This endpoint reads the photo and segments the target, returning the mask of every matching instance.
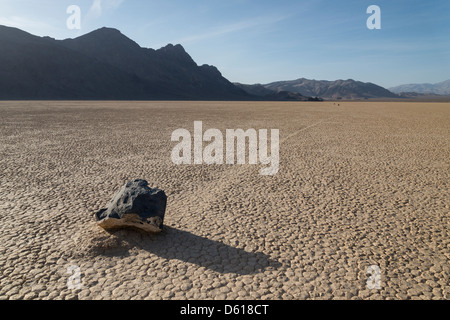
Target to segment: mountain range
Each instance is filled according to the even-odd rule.
[[[304,101],[372,99],[395,99],[406,96],[396,94],[375,84],[356,81],[351,79],[333,81],[300,79],[288,81],[281,81],[265,84],[250,84],[232,83],[224,77],[216,67],[209,65],[198,65],[180,44],[168,45],[159,49],[143,48],[114,28],[102,28],[73,39],[58,40],[48,37],[39,37],[16,28],[0,26],[0,100],[210,100],[273,101]],[[450,88],[450,81],[437,84],[442,92]],[[408,98],[415,95],[408,94]],[[414,91],[419,89],[410,88]]]
[[[434,84],[427,83],[419,84],[407,84],[389,88],[389,90],[395,93],[408,93],[413,92],[421,94],[431,94],[446,95],[450,95],[450,79],[448,80]]]
[[[243,90],[235,86],[221,75],[217,68],[207,65],[198,66],[186,52],[182,46],[170,44],[158,50],[142,48],[136,43],[115,29],[109,28],[102,28],[74,39],[58,40],[47,37],[38,37],[15,28],[0,26],[0,99],[72,99],[103,100],[153,100],[157,99],[190,100],[251,100],[255,98]]]
[[[263,100],[270,101],[321,101],[324,99],[317,97],[305,96],[299,93],[285,90],[276,90],[267,88],[260,84],[256,84],[250,85],[248,84],[234,83],[234,85],[242,89],[251,95],[256,96]]]
[[[352,80],[354,79],[332,81],[322,80],[312,80],[301,78],[300,79],[287,81],[280,81],[262,85],[254,85],[252,89],[255,90],[259,87],[259,92],[263,92],[262,88],[272,91],[279,92],[290,92],[299,94],[303,96],[312,97],[318,97],[330,100],[351,100],[387,98],[398,98],[397,95],[384,88],[372,83],[368,83]]]

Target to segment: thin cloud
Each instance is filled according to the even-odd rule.
[[[99,18],[102,14],[102,0],[94,0],[94,1],[87,14],[88,19],[91,18]]]
[[[126,0],[93,0],[93,4],[92,5],[88,11],[87,16],[91,19],[100,18],[105,11],[115,10],[116,9],[120,7],[120,5]]]
[[[126,0],[103,0],[103,2],[105,5],[105,9],[116,9],[121,6],[121,4]]]
[[[290,17],[290,15],[284,15],[286,16],[266,17],[260,17],[250,20],[241,21],[236,23],[225,25],[215,29],[215,30],[208,32],[185,37],[172,41],[172,43],[183,43],[183,44],[196,42],[207,39],[214,38],[225,35],[231,33],[242,31],[248,29],[258,27],[275,23],[282,21]]]
[[[125,0],[93,0],[93,2],[86,15],[83,22],[83,25],[89,25],[90,23],[95,21],[99,19],[107,12],[113,11],[120,7],[121,5]]]

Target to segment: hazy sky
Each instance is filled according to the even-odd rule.
[[[202,0],[196,1],[178,0],[172,1],[126,0],[0,0],[0,24],[17,27],[39,36],[47,35],[58,39],[73,38],[104,26],[116,28],[142,46],[157,49],[169,43],[180,43],[198,64],[214,64],[231,82],[254,83],[266,83],[281,80],[291,80],[303,77],[320,80],[353,79],[371,82],[387,87],[407,83],[440,82],[450,78],[450,0],[352,0],[348,1],[324,0],[276,0]],[[65,24],[69,16],[66,12],[68,5],[78,5],[81,9],[81,30],[69,30]],[[371,15],[366,12],[369,5],[378,5],[381,10],[381,29],[369,30],[365,23]]]

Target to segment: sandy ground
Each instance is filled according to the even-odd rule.
[[[332,102],[313,103],[165,102],[0,102],[0,299],[446,299],[450,299],[449,268],[450,250],[449,221],[450,103],[341,102],[339,107]],[[193,132],[193,121],[203,121],[203,129],[280,129],[280,169],[276,176],[260,176],[260,165],[173,165],[170,154],[175,143],[170,141],[172,131],[181,127]],[[95,225],[92,215],[104,206],[125,182],[136,178],[147,179],[151,186],[164,189],[168,197],[164,232],[158,235],[148,235],[135,231],[106,232]]]

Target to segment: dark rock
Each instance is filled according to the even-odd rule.
[[[106,207],[95,214],[99,226],[107,230],[131,227],[141,229],[147,232],[158,232],[162,231],[165,212],[166,209],[167,197],[163,190],[150,188],[147,181],[138,179],[127,183],[119,190]]]

